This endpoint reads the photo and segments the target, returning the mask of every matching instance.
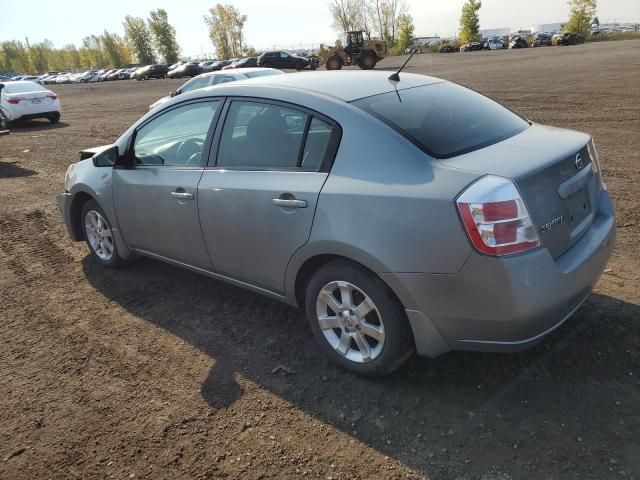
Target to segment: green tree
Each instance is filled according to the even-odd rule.
[[[4,68],[8,71],[12,71],[20,73],[26,73],[30,71],[31,67],[29,56],[27,50],[22,42],[13,40],[9,41],[5,41],[0,44],[0,50],[2,51],[4,59]]]
[[[84,37],[82,41],[82,46],[79,50],[80,62],[82,67],[89,68],[94,67],[99,68],[108,66],[108,61],[105,54],[103,52],[102,44],[100,36],[90,35],[91,36]]]
[[[478,11],[481,9],[481,0],[468,0],[463,6],[460,21],[460,26],[459,39],[462,44],[479,40],[479,36],[480,24]]]
[[[138,62],[145,64],[151,64],[155,63],[155,58],[153,50],[151,33],[144,19],[139,17],[133,17],[127,14],[123,23],[125,31],[125,36]]]
[[[43,42],[34,44],[29,47],[29,54],[30,62],[36,72],[43,73],[49,69],[49,58],[54,45],[48,40],[44,40]]]
[[[591,25],[591,20],[595,16],[597,9],[597,0],[569,0],[568,3],[570,7],[570,18],[564,28],[566,32],[585,34],[589,32]]]
[[[154,44],[158,52],[164,59],[167,64],[175,63],[178,59],[180,51],[176,38],[175,28],[168,22],[168,16],[165,10],[160,8],[150,12],[150,17],[148,21],[149,27],[153,36]]]
[[[399,25],[399,33],[397,42],[396,47],[397,52],[401,54],[405,52],[414,45],[414,32],[415,28],[412,19],[411,15],[405,14],[400,18]]]
[[[124,63],[122,48],[122,40],[116,33],[109,33],[106,29],[101,37],[101,43],[107,58],[108,58],[110,66],[114,68],[121,68]]]

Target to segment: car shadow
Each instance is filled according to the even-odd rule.
[[[157,261],[142,259],[119,271],[107,270],[87,256],[82,263],[87,280],[103,295],[136,316],[189,342],[212,358],[215,363],[201,387],[201,394],[214,408],[226,408],[244,394],[236,376],[242,376],[275,393],[308,414],[339,429],[378,451],[428,475],[452,471],[482,473],[518,463],[524,469],[533,467],[552,451],[570,463],[578,461],[569,453],[576,448],[576,438],[602,435],[602,442],[610,442],[611,417],[595,413],[610,405],[602,405],[604,390],[607,399],[632,400],[624,397],[632,378],[628,374],[635,359],[625,352],[637,351],[640,328],[640,306],[594,293],[572,318],[535,348],[516,354],[497,354],[452,352],[437,359],[411,358],[407,365],[388,377],[377,379],[360,378],[333,366],[320,354],[301,311],[250,292]]]
[[[18,162],[4,162],[0,159],[0,178],[26,177],[29,176],[36,175],[38,172],[28,169],[19,166]]]
[[[33,119],[31,120],[18,120],[14,122],[11,122],[10,127],[11,130],[16,132],[23,131],[28,131],[32,132],[36,131],[53,130],[67,127],[70,125],[65,122],[52,123],[46,119]]]

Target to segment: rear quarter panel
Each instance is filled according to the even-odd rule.
[[[291,262],[287,280],[290,293],[293,284],[291,278],[306,259],[319,254],[334,254],[348,257],[379,273],[392,272],[454,273],[460,270],[471,252],[471,247],[460,223],[454,201],[459,192],[480,176],[476,173],[451,169],[432,159],[383,123],[354,107],[350,106],[336,119],[341,124],[343,131],[342,139],[333,167],[320,195],[309,242],[297,252]]]

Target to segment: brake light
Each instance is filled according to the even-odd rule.
[[[18,97],[9,97],[8,99],[7,97],[7,102],[11,104],[19,104],[20,101],[25,99],[24,98]]]
[[[475,182],[464,191],[456,201],[463,225],[472,244],[481,253],[498,256],[523,252],[540,246],[540,239],[522,199],[514,183],[506,178],[488,175]]]
[[[50,94],[46,96],[52,100],[55,100],[59,97],[55,94]]]

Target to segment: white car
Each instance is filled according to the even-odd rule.
[[[53,123],[57,123],[61,115],[61,109],[60,102],[57,95],[43,86],[31,81],[11,81],[13,82],[0,83],[3,87],[0,91],[0,106],[3,113],[9,121],[14,121],[22,119],[47,118]]]
[[[149,106],[149,111],[166,102],[177,95],[209,86],[251,78],[273,75],[285,74],[281,70],[270,68],[259,68],[247,68],[235,70],[228,70],[204,73],[194,77],[177,89],[171,92],[169,96],[160,99]]]

